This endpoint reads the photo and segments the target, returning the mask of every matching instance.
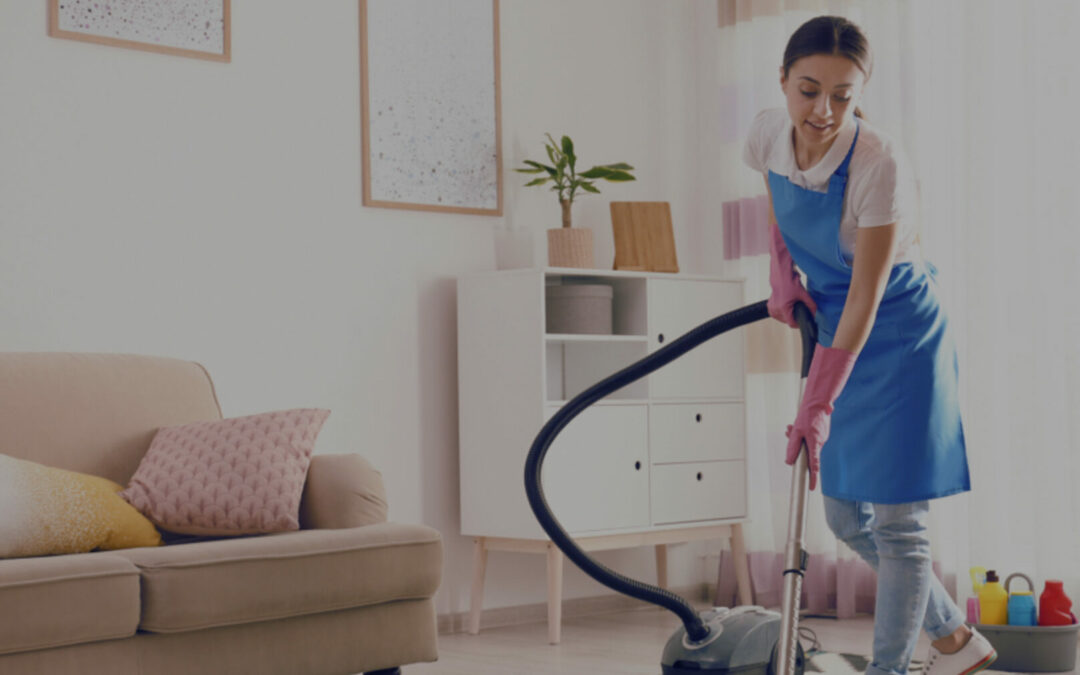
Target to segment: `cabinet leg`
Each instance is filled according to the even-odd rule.
[[[666,544],[660,544],[655,546],[655,551],[657,575],[657,585],[661,588],[668,589],[668,552]]]
[[[561,550],[553,543],[549,543],[547,550],[548,596],[548,635],[550,644],[558,644],[561,639],[561,606],[563,579],[563,570],[564,556]]]
[[[474,540],[474,565],[471,592],[468,633],[475,635],[479,633],[483,598],[483,591],[488,551],[483,537],[479,537]]]
[[[731,525],[730,544],[737,584],[739,603],[743,605],[751,605],[753,600],[752,596],[748,561],[741,522]]]

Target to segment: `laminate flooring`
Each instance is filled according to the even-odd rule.
[[[403,669],[404,675],[538,675],[542,674],[605,675],[660,675],[659,661],[664,644],[678,625],[678,619],[665,610],[645,608],[620,612],[563,619],[561,645],[548,645],[546,624],[541,623],[486,629],[478,635],[458,634],[439,636],[439,662],[413,665]],[[805,618],[799,623],[814,630],[825,651],[868,654],[872,644],[872,617],[862,616],[849,620]],[[915,657],[920,660],[925,658],[929,644],[928,637],[922,635]],[[994,673],[1000,671],[987,670],[982,673]]]

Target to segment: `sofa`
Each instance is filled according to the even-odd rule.
[[[442,543],[438,532],[426,526],[389,523],[381,474],[357,454],[314,454],[305,480],[299,515],[300,530],[265,535],[218,538],[179,537],[163,546],[0,560],[0,675],[126,674],[179,675],[243,674],[270,675],[396,673],[402,665],[437,660],[435,594],[441,581]],[[159,427],[223,418],[209,373],[196,362],[146,356],[66,353],[0,353],[0,453],[24,460],[98,476],[126,486]]]

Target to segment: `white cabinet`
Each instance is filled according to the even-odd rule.
[[[525,456],[542,425],[564,403],[594,383],[653,352],[699,324],[744,305],[742,281],[698,276],[550,268],[493,272],[464,276],[458,280],[458,314],[461,532],[477,538],[478,567],[474,579],[474,611],[478,606],[476,577],[482,581],[487,549],[514,541],[524,550],[553,553],[527,502],[523,483]],[[543,483],[547,499],[560,523],[581,543],[648,542],[640,536],[665,533],[663,542],[692,539],[695,528],[716,537],[717,527],[741,522],[747,517],[745,440],[743,331],[737,329],[712,340],[659,371],[606,397],[575,418],[553,443],[544,466]],[[546,334],[546,288],[571,283],[605,284],[613,288],[612,334]]]
[[[458,314],[460,409],[460,474],[462,533],[467,535],[546,539],[527,504],[523,483],[524,460],[536,433],[557,408],[595,382],[644,357],[699,324],[744,305],[741,281],[641,273],[539,269],[476,274],[459,279]],[[709,341],[659,371],[611,395],[584,412],[554,441],[545,464],[544,488],[557,517],[571,534],[620,532],[647,529],[675,522],[698,522],[746,517],[743,331],[735,330]],[[613,334],[545,334],[545,288],[566,283],[606,284],[613,287]],[[722,500],[704,501],[696,512],[688,501],[674,511],[653,478],[657,467],[669,464],[719,462],[707,472],[709,480],[687,487],[690,493],[709,485],[740,487]]]

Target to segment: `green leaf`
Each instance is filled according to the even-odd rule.
[[[605,167],[593,167],[593,168],[585,172],[578,174],[579,176],[590,179],[607,178],[612,172],[611,170]]]
[[[569,158],[569,165],[573,172],[576,162],[576,156],[574,152],[574,146],[572,141],[569,136],[564,135],[561,140],[562,146],[562,151],[565,156]]]
[[[602,168],[606,168],[610,169],[627,171],[635,169],[631,166],[625,163],[615,163],[617,164],[602,165]]]
[[[609,181],[616,182],[624,182],[637,180],[636,178],[630,174],[622,171],[613,171],[603,178]]]
[[[520,173],[535,174],[544,172],[544,168],[516,168],[512,170]]]
[[[598,189],[594,187],[592,183],[587,182],[583,182],[578,186],[587,192],[598,194],[601,192]]]
[[[546,145],[545,147],[548,155],[553,165],[558,165],[559,161],[557,148],[553,145]]]
[[[547,182],[553,178],[549,176],[539,178],[535,179],[525,184],[525,187],[540,185]]]

